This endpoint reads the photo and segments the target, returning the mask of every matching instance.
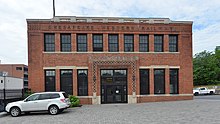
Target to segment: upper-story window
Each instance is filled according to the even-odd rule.
[[[103,35],[101,34],[94,34],[93,37],[93,51],[96,52],[102,52],[103,50]]]
[[[148,52],[149,50],[149,40],[148,35],[139,35],[139,51],[142,52]]]
[[[22,67],[16,67],[16,70],[22,70]]]
[[[77,51],[80,52],[87,52],[87,35],[85,34],[77,34]]]
[[[70,52],[71,50],[71,34],[62,34],[60,35],[61,43],[61,51],[64,52]]]
[[[128,35],[124,35],[124,51],[127,52],[133,52],[134,50],[134,35],[132,34],[126,34]]]
[[[169,52],[178,52],[178,35],[169,35]]]
[[[116,34],[109,34],[108,37],[108,44],[109,50],[107,51],[112,52],[118,52],[119,51],[118,42],[118,35]]]
[[[154,38],[154,51],[157,52],[163,52],[163,35],[155,35]]]
[[[44,34],[44,51],[49,52],[54,52],[55,50],[55,34],[53,33],[49,33],[51,34]]]

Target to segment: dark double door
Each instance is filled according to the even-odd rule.
[[[101,70],[101,102],[102,104],[109,103],[127,103],[127,70],[123,69],[117,69],[113,70],[107,69],[109,70]]]

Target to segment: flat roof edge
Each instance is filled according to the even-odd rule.
[[[192,21],[173,21],[168,18],[138,18],[120,17],[85,17],[67,16],[56,16],[50,19],[26,19],[27,22],[86,22],[90,23],[95,22],[106,23],[110,22],[123,23],[129,23],[127,22],[134,23],[147,23],[151,24],[158,23],[162,23],[166,24],[175,23],[192,24],[194,22]]]

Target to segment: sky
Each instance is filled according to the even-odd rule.
[[[205,50],[210,51],[214,51],[215,47],[220,45],[220,0],[153,0],[55,0],[56,10],[56,16],[81,16],[98,17],[102,16],[107,17],[120,17],[155,18],[169,18],[175,21],[193,21],[193,54],[195,54]],[[28,64],[27,41],[27,26],[26,19],[48,19],[52,18],[53,14],[53,7],[52,0],[0,0],[0,60],[2,64]]]

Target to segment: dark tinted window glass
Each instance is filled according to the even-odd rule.
[[[178,52],[178,36],[176,35],[169,35],[169,52]]]
[[[87,50],[87,34],[77,34],[77,51],[80,52],[86,52]]]
[[[148,94],[149,94],[149,70],[147,69],[141,69],[140,72],[140,93],[141,95]]]
[[[62,34],[60,35],[61,37],[61,51],[63,52],[67,52],[71,51],[71,34]]]
[[[134,35],[124,35],[124,51],[127,52],[133,52],[134,50]]]
[[[68,94],[72,95],[73,90],[72,86],[73,88],[73,81],[72,70],[60,70],[60,81],[61,91],[63,91],[67,93]]]
[[[66,93],[62,93],[65,98],[68,98],[68,95]]]
[[[16,67],[16,70],[22,70],[22,67]]]
[[[49,52],[54,52],[55,50],[55,34],[44,34],[44,51]]]
[[[165,70],[163,69],[155,69],[154,72],[154,93],[157,94],[165,94]]]
[[[56,91],[55,86],[55,70],[45,70],[45,91]]]
[[[33,95],[26,99],[26,101],[33,101],[38,100],[39,96],[39,94],[34,94],[36,95]]]
[[[154,51],[157,52],[163,52],[163,35],[155,35],[154,38]]]
[[[50,99],[50,94],[40,94],[39,99],[37,100],[41,100]]]
[[[56,98],[60,98],[60,96],[57,92],[56,94],[50,94],[50,98],[52,99]]]
[[[93,37],[93,51],[95,52],[99,52],[103,51],[103,35],[99,34],[94,34]]]
[[[112,35],[108,35],[108,44],[109,42],[108,46],[109,44],[109,52],[118,52],[118,35],[116,34],[110,34]]]
[[[149,42],[148,44],[149,40],[148,35],[139,35],[139,51],[142,52],[148,52],[149,50],[148,51],[149,47]]]
[[[179,83],[178,79],[179,81],[178,76],[178,69],[170,69],[170,93],[173,94],[178,94],[178,89],[179,91],[178,86],[178,81]]]
[[[78,96],[88,96],[88,70],[78,70],[77,81],[78,79],[77,83],[78,89]]]

